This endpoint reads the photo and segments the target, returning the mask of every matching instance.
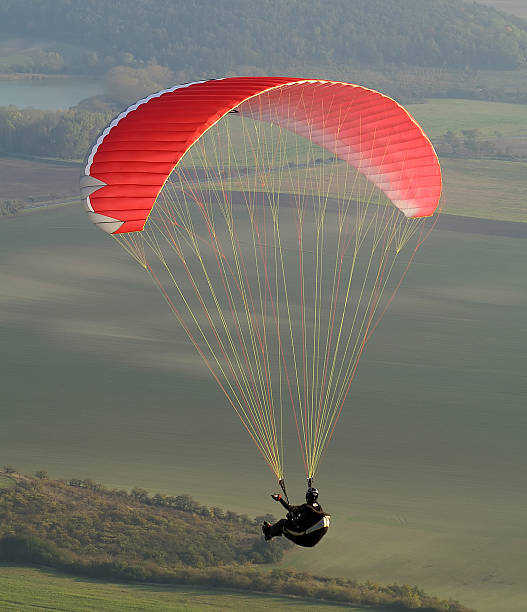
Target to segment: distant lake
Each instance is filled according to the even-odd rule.
[[[51,78],[47,79],[20,79],[16,80],[0,79],[0,106],[14,105],[21,108],[31,107],[51,110],[66,109],[77,104],[83,99],[103,93],[103,85],[100,80],[82,79],[78,78],[66,79]]]

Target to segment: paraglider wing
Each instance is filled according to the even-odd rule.
[[[290,130],[310,139],[356,168],[376,185],[409,217],[430,216],[436,209],[441,192],[441,175],[436,155],[431,144],[418,125],[406,111],[392,99],[360,86],[340,82],[272,77],[235,77],[181,85],[158,93],[139,101],[122,113],[104,130],[91,151],[81,179],[81,192],[83,203],[93,222],[109,234],[142,231],[156,199],[168,176],[191,145],[225,114],[238,107],[239,112],[249,115],[259,109],[260,119],[267,119],[258,104],[258,96],[265,92],[269,118]]]
[[[147,271],[278,480],[283,478],[283,430],[292,414],[308,479],[313,476],[336,426],[365,346],[396,291],[413,255],[426,236],[425,223],[437,208],[441,193],[441,171],[433,146],[410,114],[392,99],[365,87],[336,81],[280,77],[235,77],[184,84],[154,94],[127,108],[103,131],[89,154],[81,179],[81,199],[93,223],[109,234]]]

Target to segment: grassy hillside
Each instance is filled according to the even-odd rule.
[[[269,595],[260,595],[193,587],[116,584],[107,581],[82,579],[47,569],[24,568],[0,564],[0,608],[5,612],[31,612],[37,609],[47,609],[51,606],[72,612],[128,612],[140,610],[144,612],[196,612],[206,610],[221,610],[227,612],[244,612],[249,609],[255,612],[265,612],[269,610],[299,612],[319,612],[342,610],[342,605],[310,601],[299,598],[286,598]],[[354,612],[387,612],[388,609],[365,607],[353,607]]]
[[[103,567],[111,576],[126,567],[133,568],[131,577],[147,576],[155,580],[174,567],[202,567],[238,563],[267,563],[279,559],[289,543],[282,539],[273,548],[265,544],[259,530],[262,519],[256,520],[217,508],[208,508],[183,495],[169,497],[163,496],[149,497],[146,491],[136,488],[129,494],[123,491],[109,491],[88,480],[73,479],[67,482],[51,481],[46,477],[32,478],[16,475],[15,486],[1,491],[0,524],[0,556],[61,566],[82,568],[97,567],[105,575]],[[11,536],[34,539],[33,544],[5,540]],[[33,546],[33,552],[25,549],[26,545]]]
[[[415,586],[401,585],[382,586],[343,579],[327,579],[283,569],[265,573],[259,570],[258,564],[279,560],[286,549],[292,547],[290,542],[282,538],[271,543],[265,542],[259,528],[263,519],[274,521],[270,515],[253,520],[219,508],[204,507],[185,495],[172,496],[150,495],[144,490],[135,488],[130,492],[109,490],[89,480],[72,479],[68,482],[50,480],[41,470],[33,478],[14,473],[15,488],[0,490],[0,561],[50,566],[85,576],[155,583],[203,585],[300,596],[352,604],[397,605],[402,609],[412,609],[417,606],[441,612],[448,606],[450,612],[470,612],[464,606],[429,596]]]
[[[441,163],[444,180],[444,186],[442,203],[444,212],[453,214],[521,222],[527,222],[527,185],[525,178],[527,171],[527,163],[523,162],[484,160],[467,160],[443,159]]]

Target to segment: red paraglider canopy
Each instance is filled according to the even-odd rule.
[[[357,169],[381,189],[408,218],[430,216],[436,209],[441,193],[441,175],[438,160],[432,145],[420,127],[404,108],[391,99],[375,91],[356,85],[341,82],[274,77],[236,77],[185,84],[157,93],[134,104],[112,121],[98,139],[90,154],[81,179],[81,193],[84,204],[94,223],[108,233],[124,233],[142,230],[158,195],[169,175],[185,153],[202,134],[232,109],[249,116],[256,111],[259,95],[265,93],[269,120],[313,141]],[[258,118],[265,119],[265,114],[259,106]]]

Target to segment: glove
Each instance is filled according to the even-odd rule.
[[[281,495],[279,494],[272,494],[271,496],[273,500],[278,501],[282,500],[281,499]]]

